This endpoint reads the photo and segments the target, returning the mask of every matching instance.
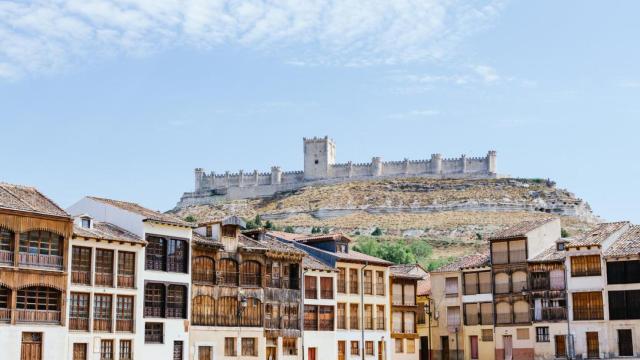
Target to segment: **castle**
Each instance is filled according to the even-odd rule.
[[[295,190],[311,184],[332,184],[354,180],[407,177],[452,178],[497,178],[496,165],[496,151],[489,151],[485,157],[467,157],[463,155],[458,158],[444,159],[441,154],[432,154],[430,159],[418,160],[384,161],[379,157],[373,157],[370,163],[355,164],[351,162],[336,164],[336,147],[333,140],[325,136],[324,138],[303,138],[304,160],[304,170],[284,172],[279,166],[272,167],[270,173],[261,173],[257,171],[232,173],[217,174],[213,172],[206,174],[202,168],[195,168],[195,191],[183,193],[177,209],[192,205],[215,203],[220,201],[271,196],[279,192]]]

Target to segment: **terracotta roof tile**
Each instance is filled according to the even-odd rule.
[[[126,242],[135,244],[146,245],[147,243],[145,240],[134,234],[111,223],[101,222],[94,221],[91,229],[74,226],[74,231],[73,233],[74,237],[80,237],[101,240],[112,240]]]
[[[553,244],[555,245],[550,246],[530,260],[530,262],[553,262],[562,261],[566,256],[566,251],[562,250],[557,250],[557,244]]]
[[[558,218],[552,217],[538,220],[526,221],[515,224],[497,232],[492,235],[488,240],[496,240],[513,238],[526,236],[527,233],[535,229],[552,221]]]
[[[401,264],[397,265],[393,265],[389,268],[391,276],[398,277],[420,279],[422,279],[427,273],[420,265],[416,264]]]
[[[97,197],[90,197],[89,198],[99,202],[141,215],[147,220],[167,224],[188,227],[194,227],[194,224],[184,221],[175,216],[148,209],[136,203],[122,201]]]
[[[458,271],[465,268],[488,266],[490,263],[490,259],[489,255],[488,250],[486,252],[464,256],[458,260],[452,263],[444,265],[441,267],[432,272],[443,272]]]
[[[431,293],[431,281],[430,276],[431,276],[428,272],[426,276],[423,280],[419,280],[417,284],[417,290],[416,292],[418,296],[423,296],[430,295]]]
[[[587,246],[601,245],[602,243],[616,232],[620,230],[624,227],[630,224],[627,220],[622,222],[618,222],[604,223],[599,224],[591,230],[585,233],[575,237],[571,238],[567,245],[568,247]]]
[[[302,234],[289,233],[280,231],[269,231],[270,234],[279,238],[289,241],[293,241],[306,243],[310,242],[319,241],[344,240],[352,242],[351,238],[341,233],[323,234],[314,235]]]
[[[640,225],[633,225],[618,239],[605,251],[605,256],[617,256],[640,255]]]
[[[63,217],[70,217],[67,213],[55,203],[35,188],[19,185],[4,183],[0,183],[0,208],[12,210],[28,212]]]

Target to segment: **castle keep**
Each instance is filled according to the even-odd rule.
[[[336,163],[336,146],[332,139],[325,136],[324,138],[303,138],[304,162],[304,171],[286,171],[277,166],[272,167],[270,173],[248,172],[240,171],[236,173],[225,172],[224,174],[207,173],[201,168],[195,168],[195,191],[184,193],[176,207],[180,208],[192,205],[215,203],[220,201],[270,196],[278,192],[294,190],[312,184],[333,184],[345,181],[403,177],[458,178],[497,178],[496,151],[489,151],[485,157],[475,157],[443,158],[441,154],[432,154],[430,159],[418,160],[384,161],[379,157],[373,157],[371,163]]]

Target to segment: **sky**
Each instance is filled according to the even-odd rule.
[[[550,178],[588,202],[595,213],[610,221],[629,220],[640,223],[640,192],[637,187],[640,174],[640,22],[640,1],[452,1],[446,0],[343,1],[103,0],[0,1],[0,181],[35,186],[65,208],[87,194],[136,202],[159,211],[173,208],[183,192],[194,190],[193,168],[202,167],[209,171],[267,171],[275,164],[286,170],[302,170],[302,137],[329,136],[337,142],[337,161],[369,162],[374,155],[390,160],[429,158],[432,153],[442,153],[445,157],[484,156],[489,149],[498,151],[498,173],[519,177]]]

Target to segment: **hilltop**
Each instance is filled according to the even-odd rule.
[[[308,186],[289,192],[281,192],[269,197],[228,201],[216,204],[192,206],[171,211],[183,218],[189,217],[199,221],[232,214],[252,219],[257,215],[279,227],[292,227],[295,232],[310,233],[314,228],[354,235],[370,235],[377,227],[384,233],[386,241],[394,241],[403,238],[413,241],[425,241],[433,247],[433,258],[456,256],[476,251],[486,246],[486,237],[496,231],[516,222],[554,216],[561,216],[563,227],[569,234],[583,232],[598,220],[587,203],[567,190],[557,188],[550,180],[505,178],[497,179],[449,179],[401,178],[346,182],[337,184]]]

